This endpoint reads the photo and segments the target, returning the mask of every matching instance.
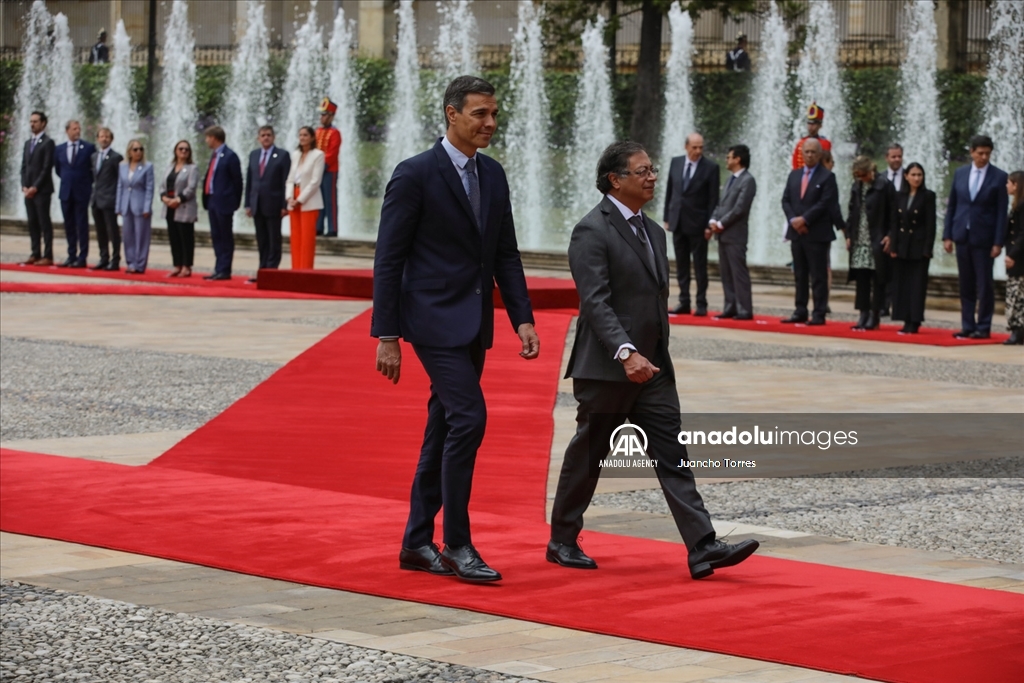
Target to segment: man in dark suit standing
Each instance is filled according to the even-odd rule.
[[[756,181],[748,170],[750,159],[750,149],[744,145],[737,145],[729,149],[726,159],[727,167],[731,174],[720,202],[713,212],[707,229],[719,242],[719,266],[725,300],[723,311],[716,319],[753,320],[751,283],[746,258],[748,239],[748,221],[752,203],[756,194]]]
[[[399,163],[385,191],[375,256],[371,335],[378,338],[376,369],[397,384],[401,367],[400,337],[411,344],[431,380],[426,431],[412,488],[409,517],[399,558],[400,568],[454,576],[472,582],[498,581],[502,576],[483,561],[472,544],[468,508],[475,458],[485,433],[486,407],[480,385],[486,350],[491,347],[494,333],[493,288],[497,284],[514,330],[522,340],[522,358],[537,358],[539,345],[516,239],[506,176],[500,164],[476,151],[487,147],[496,129],[498,108],[492,84],[473,76],[459,76],[447,86],[443,104],[448,130],[432,149]],[[444,551],[439,553],[434,541],[434,517],[443,507]]]
[[[44,112],[33,111],[29,121],[32,136],[24,145],[21,169],[21,184],[26,208],[31,245],[31,255],[24,265],[48,266],[53,264],[53,230],[50,212],[51,200],[54,189],[52,174],[54,161],[55,145],[53,140],[44,132],[48,121]]]
[[[61,181],[59,196],[61,203],[68,246],[68,258],[60,265],[64,267],[86,268],[89,243],[88,209],[92,191],[93,176],[92,157],[95,147],[90,143],[81,140],[81,124],[76,120],[69,120],[66,125],[68,141],[56,147],[54,158],[56,172]]]
[[[795,170],[790,173],[782,200],[782,207],[788,222],[786,238],[790,241],[796,287],[794,315],[781,321],[787,323],[806,323],[810,325],[824,325],[828,303],[828,275],[830,243],[836,239],[833,225],[834,205],[838,207],[838,190],[835,176],[819,162],[823,151],[820,142],[812,137],[804,141],[802,149],[804,168]],[[813,313],[808,321],[808,284],[813,294]]]
[[[282,256],[282,245],[281,224],[283,216],[287,213],[285,186],[291,164],[290,155],[275,147],[275,134],[272,126],[262,126],[258,132],[259,148],[251,151],[247,170],[245,200],[246,215],[254,219],[259,255],[259,268],[278,269]]]
[[[990,137],[978,134],[970,139],[971,165],[957,169],[954,175],[947,206],[943,236],[944,250],[952,254],[955,248],[958,268],[962,323],[960,330],[953,335],[957,338],[988,339],[990,335],[994,304],[993,265],[1004,245],[1008,206],[1006,191],[1007,173],[989,163],[994,144]]]
[[[92,198],[92,210],[100,258],[92,270],[119,270],[121,239],[116,213],[116,195],[119,172],[118,167],[124,157],[111,148],[114,136],[109,128],[103,127],[98,130],[97,135],[98,146],[91,159],[94,176],[94,182]]]
[[[205,141],[212,153],[204,183],[203,198],[203,207],[208,211],[212,241],[216,259],[214,273],[205,277],[206,280],[229,280],[231,276],[234,247],[233,226],[233,215],[240,205],[243,192],[243,183],[239,158],[225,143],[226,137],[224,130],[218,126],[211,126],[204,131]]]
[[[603,151],[597,170],[597,189],[606,196],[573,230],[568,252],[571,270],[581,300],[575,339],[565,375],[573,379],[573,393],[578,402],[576,434],[567,447],[555,495],[546,560],[563,566],[581,569],[597,569],[597,563],[582,552],[577,540],[597,483],[597,463],[607,455],[609,440],[626,419],[646,433],[649,457],[657,462],[655,470],[675,521],[689,552],[688,564],[692,578],[699,579],[746,559],[759,545],[751,540],[732,546],[718,540],[689,467],[679,467],[686,458],[686,447],[677,442],[681,427],[680,407],[668,339],[670,330],[667,309],[669,275],[665,234],[640,209],[653,198],[657,173],[642,145],[634,142],[616,142]]]
[[[903,180],[903,147],[898,143],[893,142],[888,146],[886,157],[886,162],[888,167],[886,171],[886,178],[894,187],[897,192],[905,191]]]
[[[705,232],[711,212],[718,204],[719,194],[719,166],[703,157],[703,137],[695,132],[687,136],[685,145],[686,155],[673,158],[669,170],[663,219],[665,229],[672,232],[677,266],[677,277],[680,290],[679,304],[670,311],[675,314],[687,314],[691,312],[689,287],[690,283],[690,262],[692,256],[694,276],[696,283],[696,308],[693,313],[697,316],[707,316],[707,297],[708,278],[707,263],[708,241],[705,237]]]

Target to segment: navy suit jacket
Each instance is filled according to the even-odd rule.
[[[68,161],[68,147],[69,143],[65,142],[57,146],[54,153],[54,167],[57,174],[61,179],[59,194],[59,200],[66,200],[71,199],[87,202],[91,196],[93,178],[92,155],[95,151],[95,145],[79,139],[79,148],[73,164]]]
[[[287,179],[291,166],[290,154],[281,148],[274,146],[271,155],[268,159],[262,177],[260,176],[259,165],[263,149],[260,147],[250,152],[246,177],[245,208],[250,209],[254,215],[258,214],[270,217],[281,217],[281,211],[287,208],[285,189]]]
[[[213,176],[213,193],[209,195],[205,193],[207,173],[203,173],[201,180],[203,187],[203,208],[219,214],[232,214],[240,207],[243,190],[243,182],[239,158],[236,153],[224,144],[219,153],[219,159]]]
[[[439,139],[432,149],[399,163],[385,191],[375,255],[371,335],[375,337],[400,336],[410,343],[438,347],[457,347],[469,344],[479,335],[483,348],[492,347],[494,319],[493,289],[496,281],[514,330],[522,323],[534,323],[515,232],[506,176],[501,164],[481,154],[476,154],[481,194],[482,229],[477,223],[459,174]]]
[[[838,187],[834,174],[819,163],[815,168],[809,179],[807,188],[802,199],[800,193],[804,168],[793,170],[789,176],[782,200],[782,205],[787,221],[800,215],[806,220],[808,232],[806,235],[801,235],[790,225],[787,230],[786,238],[792,241],[827,242],[835,240],[834,219],[838,210]]]
[[[974,200],[970,198],[969,180],[973,163],[960,168],[955,172],[946,211],[943,240],[950,240],[958,244],[965,244],[990,250],[992,246],[1004,244],[1008,207],[1008,197],[1005,190],[1007,173],[990,164],[985,174],[984,180]]]

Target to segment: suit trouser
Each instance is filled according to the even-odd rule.
[[[319,211],[315,229],[317,235],[337,235],[337,173],[324,170],[321,184],[321,191],[324,208]]]
[[[821,319],[825,317],[828,304],[828,275],[830,242],[812,242],[801,239],[791,240],[791,251],[793,258],[793,267],[796,285],[795,302],[795,314],[806,318],[808,311],[809,286],[813,296],[813,316]]]
[[[25,203],[29,229],[32,255],[36,259],[42,258],[53,259],[53,227],[50,212],[52,193],[38,193],[31,198],[26,198]]]
[[[279,212],[271,216],[266,216],[256,210],[253,214],[259,257],[259,268],[278,269],[282,258],[282,218]]]
[[[707,308],[708,269],[707,264],[708,244],[703,234],[691,235],[683,233],[677,230],[672,233],[677,265],[677,278],[680,290],[679,300],[681,304],[688,306],[690,302],[690,263],[692,257],[694,276],[696,283],[696,308]]]
[[[856,269],[851,273],[856,282],[855,297],[855,308],[860,311],[868,311],[881,312],[886,306],[886,302],[889,298],[888,292],[890,285],[893,266],[891,263],[892,259],[890,255],[879,250],[873,253],[875,269]]]
[[[906,259],[896,258],[893,264],[894,273],[893,280],[892,319],[919,324],[924,321],[925,306],[927,293],[929,259]]]
[[[318,211],[308,211],[292,210],[290,214],[290,246],[292,269],[310,269],[314,267],[316,243],[316,224]]]
[[[110,262],[119,263],[121,247],[121,233],[118,225],[116,212],[114,208],[104,209],[99,208],[94,205],[92,208],[93,218],[96,230],[96,236],[100,257],[100,262]]]
[[[956,244],[956,255],[958,268],[962,323],[961,330],[970,331],[990,332],[994,308],[993,260],[990,248],[978,247],[967,244]],[[975,322],[975,311],[977,307],[977,319]]]
[[[680,410],[671,360],[662,350],[652,362],[663,370],[645,383],[574,379],[573,388],[577,402],[577,431],[566,450],[557,487],[551,521],[551,540],[569,545],[575,544],[583,527],[583,516],[591,501],[598,482],[596,462],[606,457],[612,431],[626,419],[643,429],[648,438],[648,453],[659,462],[655,470],[678,529],[688,549],[692,550],[703,540],[712,540],[715,533],[690,469],[678,467],[679,460],[687,458],[687,449],[677,441],[681,426]],[[591,415],[601,415],[600,419],[591,419]]]
[[[211,210],[208,211],[210,222],[211,239],[215,255],[215,274],[231,275],[234,249],[233,222],[233,213],[223,214]]]
[[[151,239],[151,218],[126,212],[123,216],[123,232],[126,267],[141,272],[145,271],[147,266]]]
[[[719,241],[719,266],[724,294],[724,303],[723,314],[752,315],[752,297],[750,276],[746,261],[747,244],[725,243]]]
[[[478,337],[466,346],[451,348],[432,347],[414,344],[413,348],[431,380],[431,392],[427,407],[428,412],[426,429],[410,497],[410,512],[402,545],[407,548],[418,548],[433,542],[435,516],[444,507],[443,528],[445,545],[460,546],[471,543],[470,523],[468,511],[476,454],[485,434],[487,411],[480,383],[486,352]]]
[[[168,234],[172,255],[172,261],[175,268],[183,267],[192,268],[194,259],[195,229],[195,223],[168,220]]]
[[[74,261],[85,261],[89,252],[88,200],[66,199],[61,202],[66,237],[68,245],[68,258]]]

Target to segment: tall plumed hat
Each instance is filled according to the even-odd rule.
[[[331,101],[329,97],[324,97],[320,105],[319,109],[320,113],[324,113],[335,114],[337,110],[337,104]]]
[[[824,110],[816,102],[812,102],[807,111],[807,118],[808,122],[815,121],[822,122],[824,118]]]

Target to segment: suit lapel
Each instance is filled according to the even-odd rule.
[[[482,162],[483,156],[477,152],[477,170],[481,193],[481,219],[484,225],[480,226],[482,232],[486,230],[489,223],[489,209],[491,198],[491,189],[490,176],[484,169],[486,164]]]
[[[657,276],[659,285],[664,286],[668,281],[667,240],[661,226],[644,214],[644,220],[655,257],[655,261],[658,272]],[[662,240],[666,240],[666,244],[662,246]],[[660,242],[657,246],[653,244],[656,241]]]
[[[658,275],[651,267],[648,254],[618,208],[609,200],[605,199],[602,203],[602,210],[608,217],[609,221],[638,257],[646,270],[655,280],[660,282]],[[657,263],[657,256],[655,252],[655,259]]]
[[[472,223],[479,232],[480,228],[477,222],[464,187],[451,159],[439,141],[434,148],[436,158],[437,157],[439,170],[442,177],[446,182]]]

